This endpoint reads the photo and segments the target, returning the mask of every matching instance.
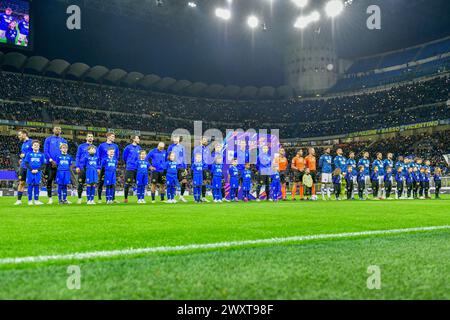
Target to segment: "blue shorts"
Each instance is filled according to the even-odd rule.
[[[193,186],[196,187],[196,186],[198,187],[203,185],[203,173],[200,175],[194,175],[193,178]]]
[[[98,183],[98,174],[97,170],[93,169],[90,169],[86,170],[86,184],[91,185],[89,184],[94,184]]]
[[[249,181],[248,183],[244,182],[242,188],[244,191],[250,191],[251,189],[251,184]]]
[[[29,185],[39,185],[41,180],[41,171],[37,171],[39,172],[35,174],[31,173],[31,170],[28,170],[27,172],[26,179],[26,183]]]
[[[281,188],[281,183],[279,182],[275,182],[271,184],[271,189],[274,190],[280,190]]]
[[[167,175],[166,178],[166,186],[178,186],[178,176],[176,175]]]
[[[233,188],[239,188],[239,179],[237,178],[231,178],[230,181],[230,187]]]
[[[212,187],[216,189],[218,189],[222,188],[222,177],[220,177],[214,176],[212,180]]]
[[[57,171],[56,179],[56,183],[59,185],[69,185],[71,182],[71,175],[70,171]]]
[[[136,185],[139,186],[144,186],[148,185],[148,181],[149,181],[147,173],[137,173],[136,178]]]
[[[105,171],[105,175],[104,182],[105,186],[112,186],[116,184],[116,171]]]

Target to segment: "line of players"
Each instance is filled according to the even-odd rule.
[[[430,199],[430,183],[433,178],[435,187],[435,197],[438,199],[441,187],[441,169],[437,167],[433,169],[430,164],[429,160],[424,160],[418,157],[414,158],[399,156],[394,164],[393,153],[387,153],[386,159],[383,159],[382,153],[376,153],[376,159],[371,163],[368,152],[363,152],[363,157],[356,162],[354,152],[350,152],[348,159],[344,157],[342,149],[337,149],[335,158],[331,157],[331,150],[329,147],[319,159],[319,166],[322,172],[321,187],[321,192],[323,200],[331,198],[331,183],[332,185],[336,200],[341,200],[342,186],[344,184],[347,199],[354,199],[354,189],[357,188],[358,192],[358,198],[361,200],[368,200],[369,188],[371,187],[374,200],[392,199],[391,196],[394,192],[395,199]]]
[[[13,14],[13,10],[10,7],[6,8],[4,13],[0,14],[0,41],[5,41],[9,44],[15,44],[24,46],[28,46],[29,28],[29,15],[27,14],[23,15],[23,18],[19,19],[20,18],[16,19]]]
[[[115,203],[116,174],[119,161],[119,149],[113,133],[107,133],[106,141],[97,148],[93,145],[93,134],[87,134],[86,143],[79,145],[75,161],[67,154],[68,148],[67,141],[61,137],[61,128],[55,127],[52,135],[45,140],[43,154],[39,152],[40,142],[31,140],[25,130],[19,131],[18,136],[22,142],[17,205],[21,204],[21,200],[26,183],[28,187],[29,204],[42,204],[38,199],[42,171],[47,182],[48,203],[52,204],[52,188],[54,180],[58,185],[58,199],[61,204],[67,204],[67,185],[71,184],[70,173],[71,167],[74,162],[78,178],[78,203],[82,203],[82,194],[85,185],[89,204],[95,204],[94,200],[97,189],[98,200],[102,200],[103,187],[106,186],[106,200],[108,204]],[[431,172],[432,168],[427,160],[423,165],[421,158],[411,162],[408,158],[399,157],[394,167],[391,152],[384,161],[380,153],[372,164],[366,151],[363,158],[356,162],[354,153],[350,152],[348,160],[343,155],[342,149],[338,149],[333,159],[330,148],[320,157],[318,165],[321,170],[321,192],[323,200],[331,198],[331,184],[336,199],[341,199],[341,192],[345,187],[348,199],[354,199],[353,189],[357,186],[359,200],[367,199],[370,185],[375,199],[389,198],[395,184],[396,188],[395,198],[428,198]],[[255,168],[249,166],[249,153],[244,140],[234,158],[228,172],[223,172],[223,151],[221,145],[217,145],[214,151],[209,155],[208,141],[204,138],[201,145],[194,148],[191,175],[195,202],[208,202],[205,195],[207,185],[211,186],[214,202],[221,202],[225,200],[224,175],[229,174],[231,200],[237,201],[238,188],[242,189],[244,202],[249,200],[253,181],[256,180],[256,198],[258,202],[263,185],[268,194],[266,198],[272,200],[286,199],[286,184],[288,180],[288,161],[282,148],[275,160],[270,156],[268,146],[262,146]],[[133,136],[131,143],[124,149],[122,158],[126,166],[124,189],[125,202],[128,202],[129,190],[135,183],[137,187],[138,203],[145,203],[145,195],[151,171],[151,196],[154,203],[157,187],[163,202],[167,192],[167,203],[175,203],[175,191],[180,188],[180,201],[185,202],[184,194],[188,186],[188,178],[186,151],[176,136],[166,152],[162,142],[148,154],[139,146],[140,140],[139,136]],[[290,163],[293,177],[292,200],[296,200],[297,187],[301,198],[315,199],[315,185],[317,178],[315,148],[309,148],[307,157],[300,150]],[[438,199],[441,183],[441,169],[435,168],[433,175]],[[213,159],[211,164],[203,159]],[[268,168],[271,174],[263,174]]]

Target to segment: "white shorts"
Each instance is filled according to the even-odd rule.
[[[23,41],[27,42],[27,36],[22,34],[19,34],[18,38],[18,42],[23,42]]]
[[[321,182],[324,183],[331,183],[332,181],[332,174],[330,173],[322,173],[321,176]]]
[[[5,39],[6,37],[6,31],[4,30],[0,30],[0,39]]]
[[[369,175],[366,175],[365,178],[365,184],[366,186],[371,185],[371,180]]]
[[[379,175],[378,180],[380,186],[384,184],[384,176],[380,176]]]

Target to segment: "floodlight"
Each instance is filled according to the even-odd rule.
[[[257,27],[259,24],[259,20],[255,15],[254,17],[253,15],[248,17],[247,22],[248,26],[253,29]]]
[[[291,0],[297,7],[301,8],[305,7],[308,3],[308,0]]]
[[[215,15],[219,18],[223,19],[224,20],[229,20],[231,18],[231,14],[230,10],[221,8],[217,8],[215,11]]]
[[[325,9],[326,15],[333,18],[337,16],[343,11],[344,7],[344,3],[340,0],[331,0],[326,4]]]

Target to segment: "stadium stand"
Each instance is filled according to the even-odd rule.
[[[446,38],[418,46],[368,57],[357,59],[341,77],[334,87],[329,90],[332,92],[353,91],[365,88],[378,87],[431,75],[437,73],[449,72],[450,68],[450,38]]]
[[[334,135],[413,123],[450,118],[448,103],[450,77],[444,76],[420,82],[414,82],[385,90],[376,92],[322,99],[293,99],[285,101],[236,101],[186,97],[170,94],[164,94],[128,88],[106,86],[10,73],[3,73],[0,77],[3,84],[1,88],[3,119],[17,121],[36,121],[77,125],[109,127],[165,133],[169,133],[178,128],[192,128],[194,119],[204,121],[204,128],[217,128],[224,131],[230,128],[269,128],[280,129],[283,138],[309,137]]]

